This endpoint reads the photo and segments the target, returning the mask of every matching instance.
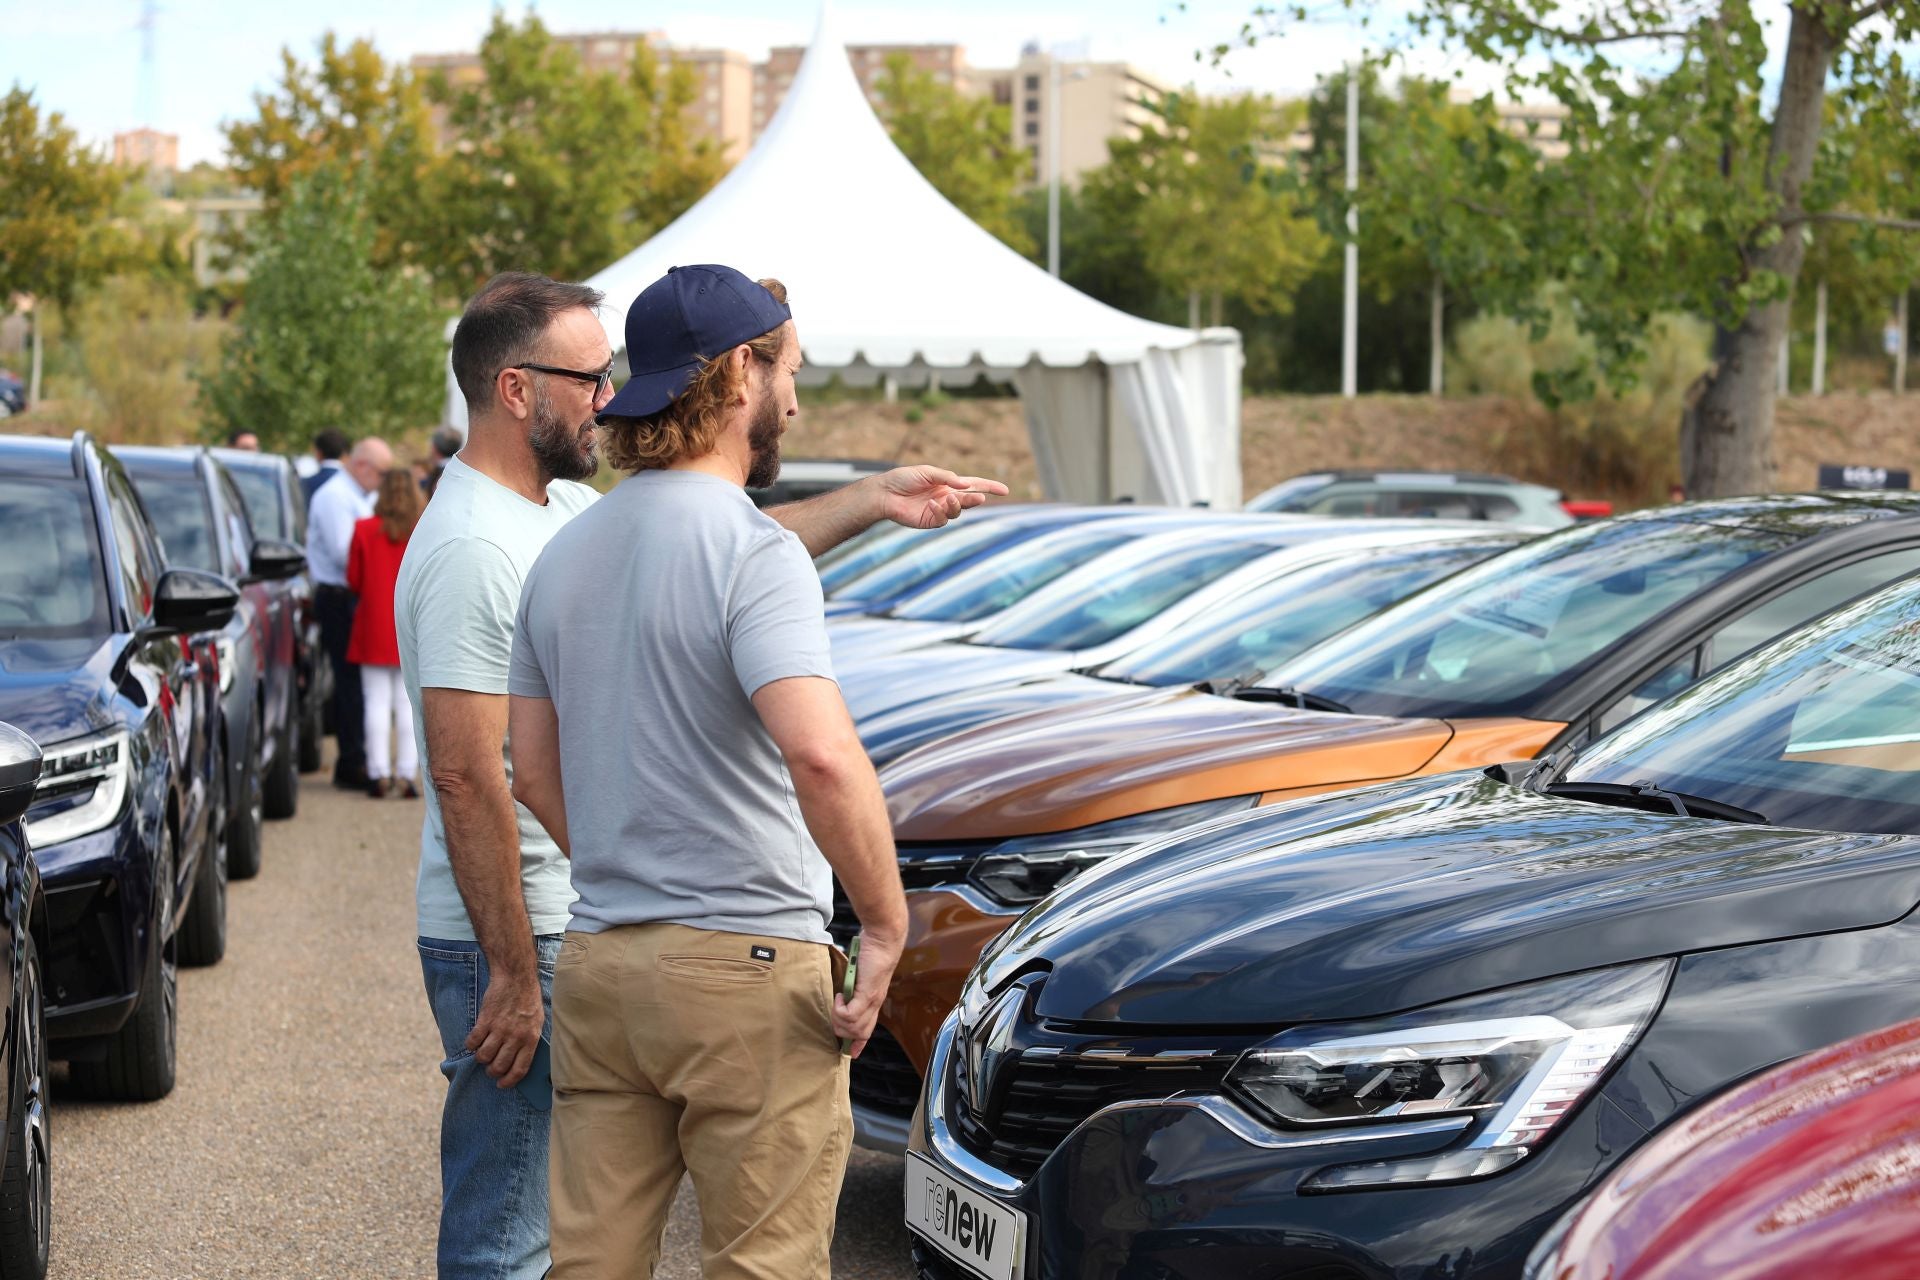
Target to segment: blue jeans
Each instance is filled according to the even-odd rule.
[[[533,1107],[518,1088],[501,1089],[465,1046],[488,982],[488,965],[476,942],[421,937],[418,942],[426,990],[446,1055],[440,1066],[449,1083],[443,1114],[440,1150],[443,1197],[437,1251],[439,1280],[539,1280],[549,1268],[548,1161],[550,1112]],[[549,1019],[542,1038],[551,1038],[551,988],[562,935],[544,935],[535,938],[542,991]]]

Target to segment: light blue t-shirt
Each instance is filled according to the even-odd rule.
[[[449,865],[439,798],[432,782],[421,689],[444,688],[505,696],[522,582],[549,540],[600,496],[586,485],[563,481],[550,482],[544,507],[493,480],[456,458],[449,461],[409,542],[396,585],[395,612],[402,670],[424,771],[426,804],[416,895],[418,933],[425,937],[473,941],[475,934]],[[529,810],[517,804],[522,884],[534,934],[556,934],[565,930],[573,897],[566,858]],[[509,784],[512,774],[510,743],[504,751]]]
[[[646,471],[626,481],[552,540],[526,580],[513,651],[511,693],[552,700],[559,723],[561,771],[577,898],[570,927],[590,933],[630,924],[670,922],[706,929],[827,943],[832,873],[806,826],[785,761],[750,699],[763,685],[795,676],[833,679],[819,578],[801,541],[755,507],[737,483],[692,471]]]

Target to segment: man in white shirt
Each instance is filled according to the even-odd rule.
[[[339,750],[333,777],[334,785],[347,789],[365,789],[366,783],[362,697],[358,668],[346,660],[356,601],[347,585],[347,563],[355,522],[371,515],[381,475],[393,464],[390,448],[378,438],[367,438],[355,445],[338,474],[317,489],[310,502],[306,553],[324,645],[334,677],[333,722]]]

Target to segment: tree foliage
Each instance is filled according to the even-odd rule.
[[[1169,94],[1156,104],[1162,126],[1110,142],[1110,163],[1085,178],[1081,203],[1098,206],[1111,223],[1127,226],[1140,238],[1147,268],[1166,290],[1209,301],[1216,317],[1228,299],[1262,312],[1286,309],[1293,291],[1327,249],[1326,237],[1315,224],[1284,161],[1284,147],[1299,111],[1250,94],[1211,103],[1189,94]]]
[[[695,139],[685,121],[697,89],[690,69],[642,44],[625,75],[584,72],[572,47],[555,42],[536,16],[514,25],[497,12],[480,49],[481,78],[456,85],[437,75],[428,84],[429,99],[443,110],[454,143],[443,161],[433,200],[445,234],[430,252],[433,263],[463,292],[501,269],[532,270],[575,280],[599,271],[635,247],[698,199],[724,172],[724,158],[710,141]]]
[[[63,304],[71,301],[83,286],[137,260],[140,238],[129,225],[114,216],[127,192],[131,176],[79,141],[60,113],[42,114],[29,91],[16,86],[0,99],[0,310],[14,294],[25,294]]]
[[[1802,0],[1789,4],[1734,0],[1636,0],[1630,4],[1544,0],[1414,0],[1406,29],[1389,34],[1386,59],[1431,42],[1495,71],[1506,97],[1556,103],[1565,155],[1548,163],[1498,124],[1490,96],[1478,104],[1482,127],[1462,135],[1406,139],[1393,180],[1440,212],[1421,219],[1402,201],[1402,229],[1423,242],[1448,278],[1471,277],[1482,302],[1546,324],[1540,301],[1549,281],[1563,282],[1581,327],[1594,339],[1594,370],[1607,377],[1632,376],[1653,313],[1667,309],[1705,316],[1716,326],[1715,361],[1694,388],[1681,437],[1689,488],[1703,494],[1751,491],[1770,485],[1773,376],[1786,305],[1814,229],[1828,223],[1905,231],[1904,222],[1854,204],[1852,185],[1819,180],[1836,169],[1824,150],[1829,86],[1863,131],[1854,145],[1901,152],[1904,114],[1887,104],[1911,101],[1912,77],[1898,47],[1920,30],[1917,0]],[[1302,6],[1257,9],[1238,42],[1256,41],[1309,16]],[[1786,62],[1771,73],[1763,12],[1785,30]]]
[[[895,143],[926,179],[963,213],[1018,252],[1032,256],[1036,244],[1023,215],[1023,188],[1032,175],[1032,156],[1015,143],[1010,110],[984,97],[969,96],[916,67],[905,53],[893,53],[876,81],[880,117]]]
[[[444,318],[418,272],[377,267],[364,183],[352,172],[325,166],[292,179],[277,217],[267,221],[254,253],[246,297],[218,369],[202,383],[212,436],[240,427],[256,432],[267,446],[297,451],[319,428],[338,425],[353,435],[410,430],[436,421],[444,392]]]

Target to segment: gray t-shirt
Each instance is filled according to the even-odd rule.
[[[426,937],[473,941],[474,931],[450,869],[439,799],[432,782],[421,690],[438,687],[505,696],[521,583],[550,538],[600,496],[588,486],[559,480],[550,484],[542,507],[455,458],[449,461],[409,543],[396,584],[395,611],[403,677],[412,708],[420,759],[426,767],[426,804],[416,896],[418,932]],[[566,858],[526,807],[517,805],[522,884],[533,932],[552,935],[565,929],[572,897]],[[505,752],[508,779],[512,771],[510,745]]]
[[[570,927],[587,932],[636,923],[671,922],[707,929],[828,942],[832,875],[802,818],[790,774],[750,700],[760,687],[785,677],[832,677],[819,578],[800,540],[756,509],[742,489],[717,477],[689,471],[648,471],[626,481],[552,540],[526,580],[513,652],[510,690],[514,695],[552,699],[560,725],[561,767],[577,900]]]

